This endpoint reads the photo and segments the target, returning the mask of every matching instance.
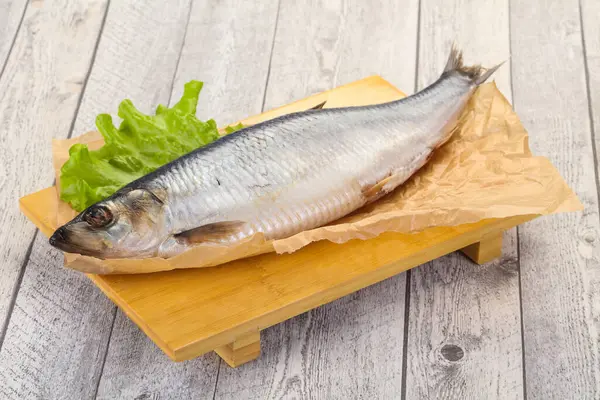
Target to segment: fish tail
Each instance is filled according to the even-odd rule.
[[[457,45],[453,43],[447,63],[444,70],[444,74],[450,73],[455,71],[470,78],[476,86],[485,82],[505,61],[491,68],[485,68],[480,65],[467,66],[463,64],[463,58],[462,51],[458,49]]]

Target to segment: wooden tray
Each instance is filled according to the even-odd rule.
[[[454,227],[435,227],[416,234],[385,233],[372,240],[356,240],[340,245],[325,241],[314,243],[292,254],[280,255],[268,254],[233,262],[217,267],[133,275],[88,275],[91,280],[114,302],[174,361],[191,359],[214,349],[232,368],[259,356],[261,330],[421,264],[460,249],[477,263],[484,263],[501,255],[502,231],[536,217],[529,215],[485,221]],[[245,120],[246,124],[253,123],[287,113],[308,108],[326,99],[329,107],[380,103],[403,97],[402,93],[380,77],[370,77]],[[56,189],[51,187],[19,199],[21,210],[48,237],[56,228],[56,223],[47,217],[57,205]]]

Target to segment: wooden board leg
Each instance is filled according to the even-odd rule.
[[[462,249],[461,251],[476,263],[483,264],[493,260],[501,256],[502,252],[502,239],[503,231],[498,231],[486,235],[482,237],[481,241],[468,246]]]
[[[230,366],[234,368],[255,359],[259,357],[260,353],[260,332],[256,331],[242,336],[237,339],[232,343],[215,349],[215,352]]]

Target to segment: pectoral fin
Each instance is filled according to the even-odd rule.
[[[220,242],[241,232],[246,222],[241,221],[225,221],[221,222],[217,222],[208,224],[179,233],[174,236],[179,242],[183,241],[190,244],[196,244],[210,242]]]

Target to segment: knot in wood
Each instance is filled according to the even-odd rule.
[[[441,352],[444,358],[449,361],[453,362],[458,361],[464,357],[464,352],[462,348],[456,345],[449,344],[445,344],[441,349]]]

